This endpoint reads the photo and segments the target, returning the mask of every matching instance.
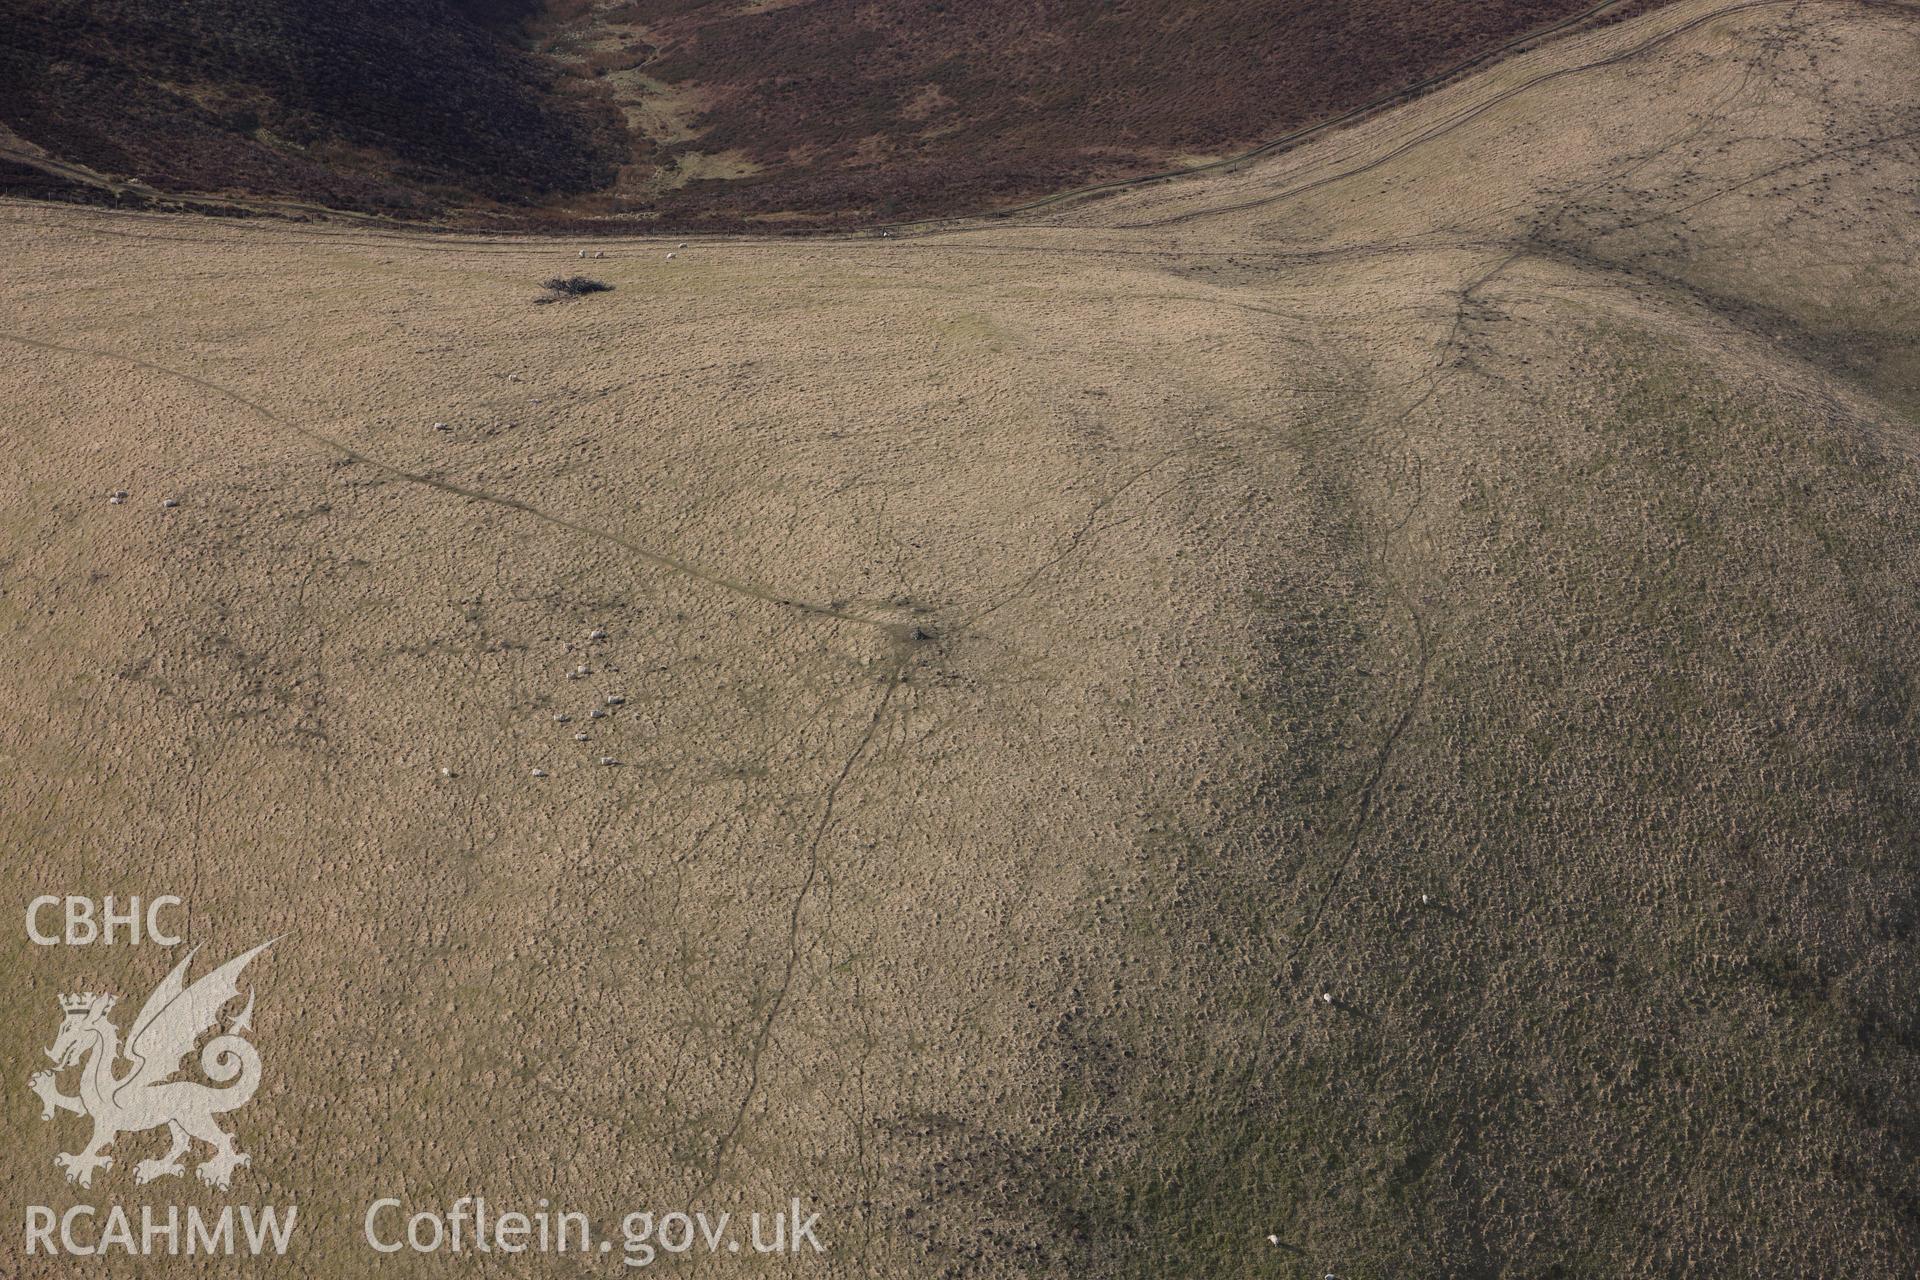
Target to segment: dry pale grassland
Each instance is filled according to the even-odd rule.
[[[181,893],[211,954],[288,934],[256,968],[266,1085],[235,1126],[255,1157],[234,1198],[300,1204],[303,1250],[262,1275],[453,1275],[470,1259],[379,1260],[356,1242],[372,1196],[576,1205],[608,1227],[629,1207],[762,1208],[799,1194],[824,1209],[830,1254],[790,1269],[811,1276],[1899,1275],[1916,1269],[1916,660],[1920,655],[1918,12],[1907,4],[1697,2],[1549,46],[1288,156],[1027,218],[887,240],[619,242],[590,267],[615,293],[533,307],[536,282],[579,267],[573,246],[2,206],[0,824],[5,892]],[[1,996],[14,1074],[52,1038],[59,989],[147,990],[167,952],[33,949],[10,926]],[[7,1089],[9,1209],[74,1201],[50,1160],[79,1137]],[[131,1204],[209,1199],[195,1186],[133,1187],[144,1136],[90,1195]],[[581,1274],[573,1259],[524,1260],[514,1274]],[[726,1257],[701,1272],[781,1273]]]

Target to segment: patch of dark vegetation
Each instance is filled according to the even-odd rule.
[[[613,290],[613,285],[587,277],[578,275],[570,277],[555,277],[545,282],[544,287],[557,295],[578,296]]]
[[[659,212],[674,226],[731,216],[749,224],[770,215],[827,222],[890,220],[992,209],[1079,185],[1165,171],[1193,157],[1229,155],[1375,101],[1534,31],[1593,9],[1593,0],[1494,0],[1472,5],[1411,4],[1404,0],[1310,0],[1286,5],[1240,0],[1197,6],[1185,0],[1149,0],[1121,6],[1090,0],[1036,6],[1021,0],[823,0],[805,5],[750,6],[681,0],[638,0],[629,8],[661,46],[643,66],[647,76],[692,87],[716,105],[696,122],[702,133],[687,150],[744,153],[761,167],[751,178],[691,182],[659,197]],[[1603,16],[1653,7],[1660,0],[1634,0]]]
[[[1063,0],[1044,7],[1013,0],[829,0],[759,7],[703,0],[643,0],[607,7],[570,0],[54,0],[0,0],[0,120],[52,154],[117,177],[138,176],[160,193],[223,192],[417,220],[452,220],[504,229],[628,230],[636,220],[687,230],[810,230],[1005,208],[1072,187],[1163,172],[1202,158],[1229,155],[1363,106],[1592,8],[1592,0],[1491,0],[1479,5],[1427,5],[1404,0],[1307,0],[1303,3]],[[687,134],[654,136],[627,124],[608,70],[640,72],[674,96],[712,104]],[[742,176],[657,185],[659,171],[722,153],[750,160]],[[1608,22],[1667,0],[1628,0],[1594,19]]]
[[[606,184],[623,149],[619,127],[601,105],[562,91],[548,66],[516,46],[516,29],[536,0],[339,0],[323,5],[280,0],[0,0],[0,120],[55,155],[113,175],[137,176],[158,191],[224,191],[411,217],[437,216],[449,207],[488,203],[518,205]]]
[[[117,198],[114,193],[82,182],[72,180],[31,165],[0,159],[0,195],[58,202],[133,209],[150,207],[151,203],[135,192]]]

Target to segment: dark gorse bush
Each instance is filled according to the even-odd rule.
[[[577,296],[612,290],[615,287],[605,282],[582,276],[556,277],[547,281],[544,287],[557,293]]]

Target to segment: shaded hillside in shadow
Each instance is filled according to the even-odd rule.
[[[1159,0],[1121,6],[1078,0],[1035,6],[1008,0],[836,0],[747,6],[703,0],[349,0],[321,5],[272,0],[0,0],[9,41],[0,52],[0,122],[59,160],[169,192],[302,201],[344,209],[520,226],[830,227],[987,210],[1090,182],[1137,176],[1228,154],[1378,100],[1591,8],[1591,0],[1503,0],[1472,6],[1373,0],[1276,5],[1239,0],[1202,6]],[[21,195],[80,194],[68,176],[7,172],[0,189]],[[1630,0],[1606,19],[1651,6]]]
[[[0,0],[0,20],[10,35],[0,50],[0,118],[35,145],[106,173],[137,177],[162,190],[222,191],[311,201],[346,208],[419,215],[446,204],[521,203],[601,185],[611,177],[617,133],[597,108],[556,95],[551,71],[514,46],[511,24],[527,15],[531,0],[341,0],[320,6],[276,0]]]

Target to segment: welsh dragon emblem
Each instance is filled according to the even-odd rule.
[[[104,1153],[119,1135],[166,1126],[172,1145],[163,1158],[142,1160],[135,1168],[136,1183],[184,1173],[183,1158],[195,1138],[213,1148],[213,1155],[197,1166],[196,1175],[209,1186],[227,1190],[235,1168],[251,1162],[214,1118],[246,1105],[259,1086],[261,1063],[257,1050],[245,1037],[251,1026],[253,995],[223,1033],[208,1040],[198,1057],[203,1073],[225,1087],[171,1080],[201,1037],[218,1024],[222,1009],[239,996],[238,978],[245,967],[277,938],[244,953],[188,985],[185,974],[199,948],[189,951],[149,996],[128,1030],[123,1048],[118,1027],[107,1017],[117,1003],[113,995],[89,993],[60,996],[64,1018],[52,1047],[46,1051],[56,1069],[33,1074],[28,1085],[43,1101],[42,1120],[51,1120],[59,1110],[92,1117],[93,1138],[81,1152],[54,1157],[69,1181],[89,1188],[96,1170],[111,1168],[114,1159]],[[56,1073],[80,1066],[77,1094],[59,1093]]]

